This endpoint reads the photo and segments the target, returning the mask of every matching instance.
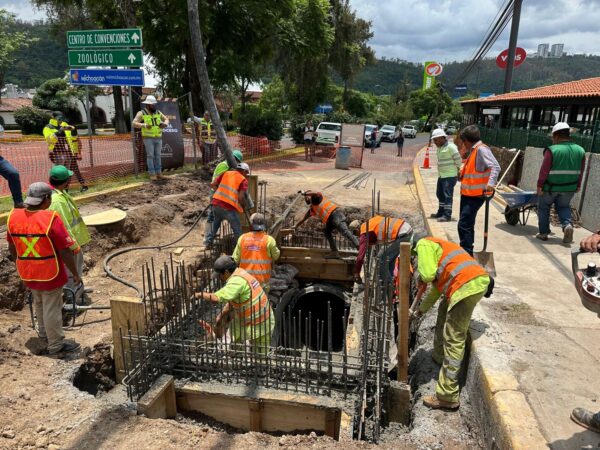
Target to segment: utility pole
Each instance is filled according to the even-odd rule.
[[[514,0],[513,16],[512,17],[508,56],[508,60],[505,77],[504,88],[504,93],[507,93],[511,91],[512,80],[518,35],[521,11],[522,0]]]

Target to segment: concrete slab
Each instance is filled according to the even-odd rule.
[[[583,201],[581,212],[583,226],[589,229],[595,230],[600,228],[600,209],[598,206],[598,200],[600,197],[600,154],[592,154],[588,163],[590,164],[589,174],[586,185],[586,192]]]

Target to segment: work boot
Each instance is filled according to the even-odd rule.
[[[89,187],[85,185],[83,185],[82,187],[81,185],[80,192],[83,193],[89,190]]]
[[[157,180],[157,176],[155,175],[150,175],[149,177],[151,181],[155,181]]]
[[[565,243],[569,244],[573,242],[573,234],[574,230],[572,225],[568,223],[568,225],[564,227],[563,232],[564,233],[563,238],[563,243]]]
[[[161,180],[165,180],[166,178],[162,173],[158,173],[157,175],[157,179]]]
[[[570,417],[573,421],[581,426],[593,431],[600,433],[600,414],[598,413],[594,414],[590,411],[583,408],[575,408],[571,413]]]
[[[547,241],[548,239],[548,234],[543,233],[539,233],[535,235],[536,239],[538,239],[542,241]]]
[[[428,217],[437,219],[443,216],[441,215],[443,214],[437,213],[433,213]]]
[[[324,256],[325,259],[340,259],[341,257],[338,251],[332,251]]]
[[[14,208],[17,209],[22,209],[26,208],[26,205],[25,204],[21,202],[22,203],[18,203],[14,204]]]
[[[449,217],[444,216],[439,218],[438,217],[438,222],[450,222],[452,219]]]
[[[80,345],[80,344],[74,341],[69,340],[65,340],[63,343],[62,347],[57,351],[50,353],[51,355],[55,355],[59,358],[63,358],[70,354],[79,350],[81,346]]]
[[[432,409],[440,409],[451,410],[453,411],[458,409],[461,403],[457,402],[448,402],[440,399],[435,395],[431,395],[423,397],[423,404],[428,407]]]

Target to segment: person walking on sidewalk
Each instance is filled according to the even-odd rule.
[[[438,311],[432,357],[435,362],[441,365],[435,395],[423,397],[423,404],[433,409],[445,409],[456,410],[460,407],[458,377],[465,351],[465,344],[473,311],[478,302],[485,296],[489,298],[494,283],[488,274],[466,251],[456,244],[438,238],[427,237],[417,240],[414,250],[417,256],[418,288],[424,288],[427,284],[432,283],[431,290],[410,319],[416,319],[429,310],[440,297],[442,298]]]
[[[314,127],[312,121],[308,120],[305,125],[303,138],[305,151],[305,160],[308,161],[308,160],[313,161],[313,157],[315,156],[315,150],[313,140],[314,142]]]
[[[54,167],[50,170],[49,177],[49,183],[54,189],[49,210],[57,212],[70,235],[75,242],[69,249],[73,251],[78,277],[82,279],[84,258],[82,248],[91,241],[90,233],[73,199],[68,192],[68,188],[70,183],[73,172],[68,169],[65,166],[59,165]],[[68,279],[67,287],[75,291],[78,284],[74,280],[74,274],[68,269]]]
[[[145,107],[137,113],[133,121],[134,128],[141,129],[142,137],[146,154],[148,172],[151,180],[162,179],[166,178],[162,174],[161,160],[162,144],[162,137],[163,129],[169,126],[169,120],[163,113],[156,109],[157,99],[153,96],[149,94],[142,103]]]
[[[446,134],[443,129],[439,128],[433,131],[431,136],[437,149],[438,178],[437,183],[436,194],[439,204],[437,213],[431,215],[432,218],[437,218],[441,222],[447,222],[451,221],[453,201],[453,194],[457,179],[458,173],[462,164],[462,160],[457,147],[454,143],[449,142]]]
[[[500,171],[500,167],[490,148],[481,141],[479,128],[475,125],[469,125],[460,131],[460,139],[465,147],[465,161],[459,176],[461,183],[460,215],[458,223],[458,232],[460,240],[460,245],[469,255],[473,255],[475,232],[475,224],[478,211],[485,202],[487,196],[493,195]]]
[[[371,132],[370,139],[370,143],[371,153],[374,153],[377,146],[377,127],[374,127]]]
[[[585,150],[580,146],[572,142],[570,138],[570,126],[564,122],[559,122],[552,128],[552,140],[553,144],[544,150],[544,158],[540,170],[537,184],[538,204],[538,224],[539,232],[535,238],[546,242],[550,233],[550,210],[553,204],[560,219],[563,232],[563,243],[570,244],[573,240],[573,228],[570,203],[575,193],[580,189],[585,166]]]
[[[332,232],[336,230],[348,240],[355,248],[359,248],[359,242],[357,237],[348,227],[344,213],[336,204],[324,198],[321,192],[317,192],[305,191],[305,203],[310,206],[305,215],[294,228],[299,228],[310,216],[318,217],[325,226],[324,233],[332,252],[324,256],[329,259],[341,258]]]
[[[397,157],[402,157],[403,153],[403,147],[405,139],[401,128],[400,128],[398,137],[396,142],[397,144]]]
[[[26,209],[12,209],[7,221],[7,237],[10,255],[16,263],[17,272],[26,285],[32,292],[35,312],[38,320],[40,338],[47,341],[47,351],[52,355],[63,356],[79,349],[80,345],[73,341],[66,341],[62,327],[63,287],[67,282],[66,266],[73,275],[74,282],[80,284],[80,280],[71,248],[76,244],[69,234],[57,212],[47,210],[51,203],[52,189],[47,183],[37,182],[30,184],[25,201]]]
[[[259,281],[264,291],[269,292],[269,285],[273,264],[279,259],[280,253],[274,238],[266,233],[266,221],[264,216],[259,213],[253,213],[250,219],[251,232],[243,234],[238,240],[232,256],[241,269],[243,269]]]
[[[24,208],[25,206],[23,202],[22,188],[20,180],[20,176],[18,170],[11,165],[6,159],[0,156],[0,175],[7,180],[10,192],[12,197],[14,208]]]

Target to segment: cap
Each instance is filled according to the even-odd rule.
[[[51,114],[53,118],[62,117],[64,117],[64,114],[60,111],[53,111]]]
[[[73,176],[74,172],[66,168],[65,166],[61,165],[56,165],[50,170],[49,175],[50,177],[55,179],[59,181],[65,181],[72,176]]]
[[[145,100],[140,103],[147,104],[153,105],[157,103],[157,102],[156,98],[152,95],[148,95]]]
[[[565,122],[559,122],[555,124],[552,130],[552,134],[557,133],[555,132],[567,129],[565,130],[570,130],[570,126]]]
[[[30,185],[28,189],[26,194],[26,198],[24,204],[28,206],[36,206],[41,204],[44,200],[46,198],[52,195],[52,190],[51,186],[44,182],[35,182]]]
[[[241,150],[236,149],[235,151],[234,149],[232,153],[234,157],[238,162],[242,162],[243,160],[243,154]]]
[[[215,261],[213,268],[215,272],[222,274],[223,272],[228,271],[233,272],[237,267],[235,260],[231,256],[227,255],[223,255],[218,257]]]
[[[434,129],[431,136],[432,139],[440,137],[447,137],[447,136],[444,130],[440,128],[436,128],[438,129]]]
[[[349,228],[352,232],[353,231],[359,228],[361,224],[359,220],[354,220],[349,224]]]
[[[259,213],[253,213],[250,218],[251,226],[254,231],[265,231],[266,229],[266,221],[264,215]]]
[[[237,168],[238,170],[242,170],[250,174],[250,168],[248,164],[243,162],[239,164],[238,164]]]

